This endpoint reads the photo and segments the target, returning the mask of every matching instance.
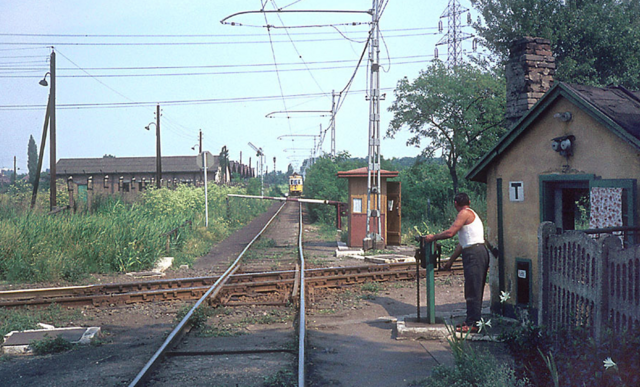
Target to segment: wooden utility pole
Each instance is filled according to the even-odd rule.
[[[42,136],[38,160],[38,164],[36,172],[34,179],[31,203],[30,207],[32,210],[35,206],[39,184],[40,176],[44,154],[45,144],[46,146],[47,129],[49,125],[50,120],[51,102],[51,96],[49,96],[49,101],[46,110]]]
[[[51,78],[50,101],[51,108],[49,113],[50,117],[50,190],[50,210],[53,211],[57,205],[56,190],[57,192],[56,177],[57,179],[56,172],[56,74],[55,51],[52,51],[50,59],[50,74]]]
[[[158,189],[161,188],[162,171],[161,150],[160,122],[160,106],[158,103],[156,111],[156,170],[156,185]]]

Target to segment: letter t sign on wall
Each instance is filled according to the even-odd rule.
[[[509,184],[509,197],[510,201],[514,201],[516,202],[520,201],[524,201],[524,186],[523,181],[510,181]]]

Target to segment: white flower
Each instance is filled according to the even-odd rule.
[[[612,357],[608,357],[603,361],[605,369],[608,369],[612,367],[617,367],[616,363],[610,358]]]
[[[501,303],[503,303],[510,299],[510,294],[509,292],[501,291],[500,300]]]
[[[480,318],[482,319],[475,324],[479,327],[478,333],[479,332],[481,332],[483,328],[487,327],[491,327],[491,319],[487,320],[489,321],[484,321],[484,318]]]

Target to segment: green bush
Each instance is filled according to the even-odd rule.
[[[190,263],[197,257],[206,253],[211,246],[245,224],[267,208],[271,203],[247,199],[227,201],[227,193],[245,193],[241,188],[211,185],[208,192],[209,216],[209,227],[204,227],[205,221],[204,189],[180,185],[175,190],[163,189],[152,189],[145,191],[136,203],[127,203],[116,197],[96,197],[88,211],[76,212],[67,212],[50,215],[43,211],[13,206],[15,197],[10,194],[0,195],[0,280],[37,282],[63,279],[71,282],[80,280],[90,273],[103,273],[145,270],[151,268],[158,258],[169,254],[177,258],[176,264]],[[166,233],[174,229],[178,231],[170,237],[170,252],[166,252]]]
[[[454,356],[454,366],[439,365],[434,368],[430,377],[415,385],[428,387],[528,387],[528,379],[517,379],[513,369],[506,364],[500,362],[487,351],[479,351],[475,349],[467,342],[466,337],[461,338],[454,334],[452,326],[447,326],[452,338],[448,340]]]
[[[306,171],[303,195],[308,198],[340,201],[346,203],[348,200],[348,183],[347,179],[337,177],[337,172],[353,169],[364,166],[363,162],[356,160],[350,158],[349,154],[345,152],[334,157],[329,155],[325,155],[316,159],[315,163]],[[309,204],[308,209],[312,221],[320,221],[327,224],[335,224],[335,207],[322,204]]]

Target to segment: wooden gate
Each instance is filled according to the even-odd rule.
[[[588,330],[596,340],[600,340],[608,326],[618,333],[640,327],[640,248],[636,245],[624,250],[619,237],[610,235],[596,240],[582,231],[569,231],[557,233],[555,225],[550,222],[545,222],[540,225],[538,234],[539,240],[540,285],[541,289],[539,323],[553,329],[582,327]]]

